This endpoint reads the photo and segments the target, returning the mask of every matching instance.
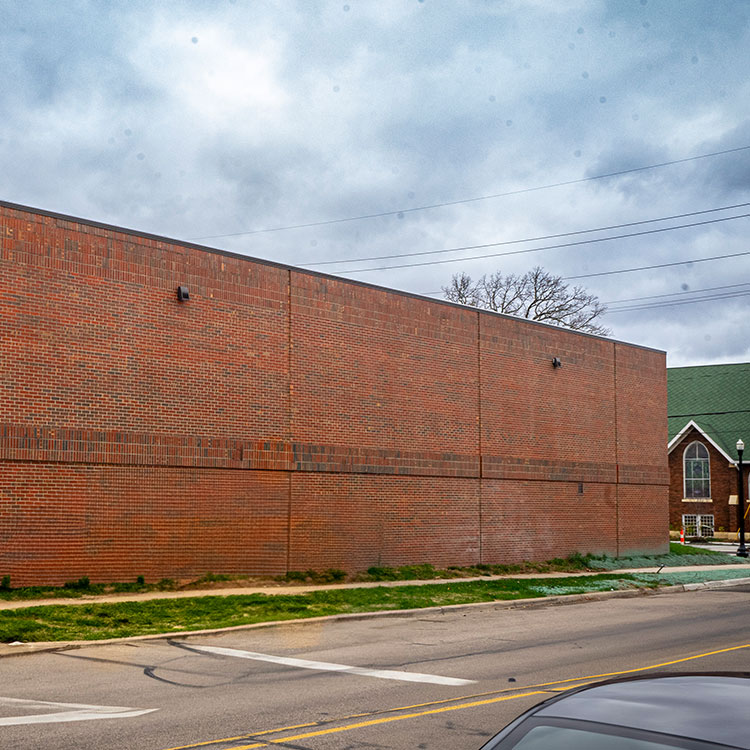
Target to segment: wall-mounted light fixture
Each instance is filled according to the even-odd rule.
[[[552,362],[553,368],[558,368],[562,367],[562,363],[561,359],[557,357],[553,357]]]
[[[178,286],[177,291],[177,297],[179,301],[185,301],[189,300],[189,289],[185,286]]]

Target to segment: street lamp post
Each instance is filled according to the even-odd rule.
[[[744,443],[740,438],[736,444],[738,456],[738,503],[740,543],[736,555],[744,558],[748,558],[748,552],[745,546],[744,511],[744,489],[743,466],[743,457]]]

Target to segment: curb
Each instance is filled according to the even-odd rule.
[[[730,579],[682,584],[683,591],[691,591],[703,589],[715,589],[738,585],[745,585],[750,583],[750,578],[746,578]]]
[[[654,588],[639,588],[510,600],[502,600],[410,609],[343,614],[315,617],[264,622],[220,628],[155,634],[98,640],[69,641],[10,644],[0,644],[0,659],[10,657],[71,650],[87,647],[146,641],[164,640],[285,626],[303,626],[314,623],[344,621],[357,621],[381,618],[412,617],[430,613],[457,612],[482,608],[490,610],[535,609],[551,606],[560,606],[611,599],[632,598],[662,594],[675,594],[705,589],[717,589],[750,584],[750,577],[671,585]]]

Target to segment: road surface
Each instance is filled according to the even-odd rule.
[[[517,714],[554,691],[593,680],[600,675],[665,670],[750,670],[750,585],[730,588],[597,601],[530,609],[483,608],[424,612],[420,615],[282,626],[163,641],[141,641],[0,659],[0,747],[38,750],[95,749],[139,750],[256,748],[277,745],[289,748],[444,748],[473,750]]]

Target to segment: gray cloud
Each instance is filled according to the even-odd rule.
[[[750,47],[749,5],[735,0],[664,2],[589,0],[425,3],[394,0],[284,4],[183,2],[103,4],[82,0],[59,4],[35,1],[5,4],[0,39],[0,102],[5,116],[0,121],[0,194],[5,199],[171,236],[187,238],[314,222],[525,189],[750,144],[746,104],[750,87],[741,61]],[[746,200],[750,178],[750,152],[608,179],[381,218],[207,240],[210,245],[293,264],[348,258],[326,272],[384,264],[352,262],[357,257],[428,251],[565,232],[698,210]],[[438,291],[454,272],[524,271],[538,263],[564,276],[744,251],[747,219],[701,228],[522,255],[347,275],[420,293]],[[743,360],[750,354],[735,334],[750,309],[749,296],[607,316],[616,337],[669,350],[671,364]],[[584,280],[587,287],[606,301],[727,285],[750,277],[748,257]]]

